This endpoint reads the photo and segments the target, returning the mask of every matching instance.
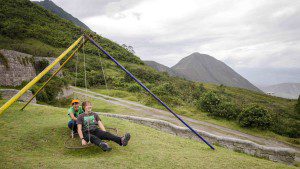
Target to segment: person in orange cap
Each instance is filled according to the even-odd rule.
[[[72,130],[73,130],[74,133],[77,133],[77,118],[79,115],[80,114],[84,113],[82,107],[80,105],[80,101],[76,99],[73,99],[71,103],[72,106],[68,109],[68,115],[70,118],[70,122],[69,120],[68,127]]]

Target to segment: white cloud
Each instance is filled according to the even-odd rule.
[[[131,0],[98,1],[94,0],[88,1],[79,0],[71,1],[62,1],[54,0],[55,3],[59,3],[61,7],[80,19],[96,32],[121,44],[125,43],[131,45],[139,56],[145,60],[153,60],[171,67],[182,58],[194,52],[206,53],[224,61],[236,70],[249,69],[255,69],[263,67],[272,69],[281,68],[300,68],[300,1],[294,0],[262,0],[258,1],[248,0],[187,0],[183,1],[179,0],[143,0],[139,1]],[[247,72],[243,75],[247,76]]]

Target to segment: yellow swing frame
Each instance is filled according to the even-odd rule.
[[[69,57],[60,67],[47,81],[39,90],[40,91],[61,69],[75,54],[82,46],[86,41],[84,38],[84,36],[80,36],[74,43],[59,56],[48,66],[40,73],[25,86],[15,95],[3,105],[1,106],[0,111],[0,115],[1,115],[15,102],[34,85],[45,75],[52,69],[53,69],[56,64],[58,63],[71,51],[84,39],[84,41]],[[23,110],[33,98],[34,97],[35,97],[38,92],[36,92],[36,93],[27,103],[22,109]]]

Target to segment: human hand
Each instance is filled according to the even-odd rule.
[[[82,145],[86,145],[87,143],[83,138],[82,141]]]

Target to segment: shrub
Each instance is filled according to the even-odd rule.
[[[79,87],[86,87],[88,88],[89,86],[88,80],[89,81],[88,79],[89,77],[87,74],[87,84],[85,84],[84,72],[78,72],[76,81],[76,86]],[[74,83],[75,85],[75,80],[71,79],[72,83]],[[75,78],[77,76],[75,75],[71,78]]]
[[[130,92],[140,92],[141,90],[141,88],[139,84],[133,83],[135,84],[129,84],[128,88],[126,89]]]
[[[93,70],[87,73],[87,80],[89,85],[87,86],[92,86],[105,85],[105,82],[103,74],[99,71],[95,71]]]
[[[8,59],[0,53],[0,64],[3,64],[7,70],[8,69],[10,68],[8,61]]]
[[[57,77],[54,77],[37,96],[36,98],[37,100],[38,101],[51,104],[55,103],[57,101],[56,99],[59,93],[62,92],[62,88],[67,85],[67,81],[65,79]],[[31,89],[32,93],[36,93],[39,88],[41,87],[43,80],[46,80],[49,75],[50,77],[50,74],[46,74],[41,80],[41,83],[38,84]]]
[[[278,134],[290,137],[291,138],[299,138],[300,136],[300,132],[299,127],[300,129],[300,125],[299,121],[298,121],[294,119],[290,119],[292,118],[286,119],[281,118],[277,120],[276,123],[272,123],[275,125],[273,126],[272,127],[272,131],[273,131]]]
[[[10,19],[10,21],[3,22],[3,28],[1,32],[2,34],[11,38],[19,38],[21,39],[25,37],[26,36],[25,34],[29,31],[26,28],[26,22],[24,20],[17,18],[12,18],[14,19]]]
[[[240,110],[238,109],[236,105],[229,101],[223,101],[225,100],[221,98],[221,96],[213,92],[209,91],[204,93],[203,94],[198,102],[198,108],[209,113],[209,115],[213,115],[212,116],[224,118],[229,120],[236,119],[239,114]]]
[[[219,93],[224,94],[225,92],[225,86],[222,84],[218,86],[217,89]]]
[[[72,100],[72,98],[70,97],[68,98],[63,98],[57,99],[54,103],[53,101],[52,105],[58,107],[62,107],[66,108],[69,107]]]
[[[224,118],[229,120],[233,120],[237,118],[240,112],[240,111],[236,106],[236,105],[231,102],[222,102],[214,108],[212,114],[214,116]]]
[[[161,96],[168,95],[168,96],[172,95],[176,95],[178,93],[176,89],[175,90],[175,86],[171,83],[167,82],[165,83],[164,83],[154,88],[153,92],[158,95]]]
[[[129,83],[134,82],[134,81],[130,76],[125,73],[123,79],[123,81]]]
[[[193,89],[192,95],[194,99],[199,99],[201,96],[206,90],[203,84],[202,83],[200,84],[196,84],[194,88]]]
[[[182,100],[180,98],[166,95],[163,95],[159,97],[160,99],[168,105],[171,106],[182,106],[183,104]]]
[[[238,118],[238,120],[239,124],[243,127],[250,128],[256,127],[262,129],[266,129],[270,127],[271,123],[271,119],[269,115],[267,110],[257,105],[254,105],[247,108],[243,111],[241,113]]]
[[[20,85],[17,87],[21,89],[26,86],[26,85],[30,82],[25,80],[23,81],[22,81]]]
[[[37,74],[39,74],[41,72],[49,65],[49,61],[47,59],[43,59],[38,61],[34,64],[34,66]]]
[[[221,101],[220,98],[216,93],[210,91],[208,92],[203,93],[203,94],[200,99],[198,104],[198,108],[204,111],[211,113],[213,113],[214,110],[217,105],[218,107]]]
[[[37,93],[36,99],[39,103],[40,102],[48,103],[49,101],[47,94],[44,89],[40,91],[38,95]],[[37,85],[35,86],[30,89],[33,94],[35,94],[41,86],[39,85]]]

